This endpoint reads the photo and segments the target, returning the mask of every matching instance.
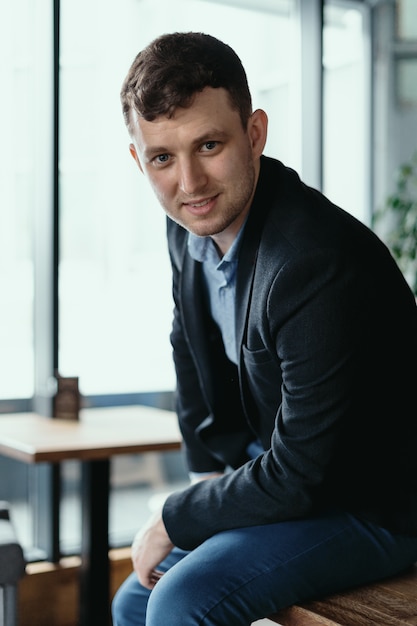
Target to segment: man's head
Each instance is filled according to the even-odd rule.
[[[223,255],[230,246],[250,209],[260,169],[260,158],[266,141],[267,119],[265,112],[259,109],[252,112],[250,95],[244,70],[239,59],[230,47],[210,36],[196,33],[174,34],[161,36],[137,56],[123,85],[122,100],[125,118],[132,141],[130,151],[140,169],[148,179],[160,203],[169,217],[198,236],[211,236]]]
[[[124,82],[121,93],[122,106],[126,124],[130,130],[132,109],[140,117],[150,122],[159,116],[172,116],[177,107],[186,108],[191,104],[193,97],[207,87],[224,88],[229,95],[231,107],[238,110],[244,129],[252,112],[252,104],[245,71],[239,58],[230,46],[207,34],[190,32],[167,34],[156,39],[137,55]]]

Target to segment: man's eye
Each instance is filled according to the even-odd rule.
[[[155,160],[157,164],[165,164],[169,159],[169,155],[167,154],[162,154],[155,157]]]
[[[203,144],[203,150],[206,151],[211,151],[217,147],[218,143],[217,141],[208,141]]]

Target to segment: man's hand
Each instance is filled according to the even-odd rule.
[[[170,540],[166,531],[162,518],[162,513],[159,511],[153,515],[145,526],[141,528],[135,537],[132,545],[131,556],[134,569],[141,584],[148,589],[152,589],[163,574],[154,568],[167,556],[174,546]]]

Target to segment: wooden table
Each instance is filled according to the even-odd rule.
[[[181,438],[175,414],[171,412],[142,406],[118,407],[81,410],[79,422],[47,418],[32,413],[0,415],[0,454],[31,464],[42,463],[58,464],[66,460],[80,460],[82,464],[81,496],[82,502],[82,536],[81,554],[82,562],[80,584],[80,626],[105,625],[109,623],[109,583],[108,536],[109,514],[110,460],[114,455],[173,450],[178,450],[181,445]]]

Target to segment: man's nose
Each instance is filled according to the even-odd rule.
[[[207,181],[207,177],[202,166],[197,159],[188,159],[183,161],[180,163],[179,176],[179,184],[181,191],[188,195],[194,195],[202,190],[205,186]]]

